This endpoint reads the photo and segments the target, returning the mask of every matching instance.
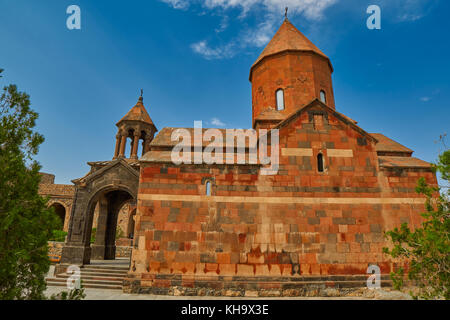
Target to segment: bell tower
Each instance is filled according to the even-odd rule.
[[[130,138],[131,140],[129,158],[138,160],[138,150],[139,142],[142,141],[142,155],[149,151],[149,146],[157,130],[145,108],[143,102],[143,92],[141,89],[141,95],[137,103],[116,125],[118,128],[118,133],[116,136],[116,145],[113,160],[119,158],[126,158],[126,152],[127,139]]]
[[[277,32],[250,69],[249,79],[252,84],[252,122],[253,128],[271,128],[291,114],[316,99],[320,100],[331,108],[335,109],[332,81],[333,68],[330,59],[297,29],[286,17],[283,23]]]

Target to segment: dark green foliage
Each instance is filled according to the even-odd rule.
[[[38,195],[39,175],[40,165],[32,159],[37,153],[40,145],[44,140],[43,136],[34,131],[35,123],[39,115],[30,108],[30,100],[28,95],[18,91],[16,85],[9,85],[3,89],[0,95],[0,257],[0,299],[43,299],[46,286],[44,278],[49,269],[50,263],[47,254],[48,250],[47,243],[53,231],[58,226],[57,217],[53,212],[47,208],[47,200]]]
[[[119,239],[124,237],[125,235],[122,229],[118,226],[116,230],[116,239]],[[96,235],[97,228],[93,228],[91,232],[91,238],[90,243],[95,243]]]
[[[96,235],[96,230],[97,230],[96,228],[92,228],[91,235],[90,243],[95,243]]]
[[[66,232],[62,230],[53,230],[51,237],[49,240],[52,241],[60,242],[64,242],[65,240],[66,235],[67,237],[67,232]]]
[[[387,238],[393,243],[392,251],[384,247],[383,252],[394,258],[406,259],[409,261],[408,278],[420,289],[417,295],[411,294],[414,298],[427,299],[434,299],[439,298],[450,299],[450,207],[448,190],[428,186],[424,178],[420,178],[416,189],[418,193],[426,196],[426,212],[422,213],[424,221],[421,227],[413,230],[405,223],[400,227],[386,233]],[[441,173],[441,177],[447,182],[449,181],[450,167],[450,150],[446,150],[439,156],[438,163],[434,165],[435,170]],[[405,269],[401,268],[391,274],[396,289],[402,289]]]

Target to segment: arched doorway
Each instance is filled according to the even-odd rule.
[[[58,203],[54,203],[49,207],[52,208],[53,208],[55,213],[60,219],[60,225],[58,229],[61,230],[65,229],[64,228],[66,215],[66,210],[64,206],[62,204]]]
[[[124,204],[134,199],[128,190],[120,189],[116,189],[114,190],[109,189],[102,191],[92,199],[89,209],[90,223],[87,230],[92,230],[93,219],[96,206],[98,206],[98,217],[95,235],[95,239],[91,245],[91,260],[114,260],[116,253],[116,236],[118,217],[120,211]],[[91,239],[91,235],[89,235],[88,239]]]
[[[91,173],[82,178],[73,180],[76,188],[69,223],[67,239],[62,252],[61,264],[67,265],[76,264],[82,265],[90,264],[91,260],[110,260],[115,259],[115,253],[116,249],[115,240],[118,221],[118,214],[122,206],[128,201],[135,207],[139,185],[139,163],[119,158],[113,161],[89,163],[92,167]],[[97,227],[95,240],[91,245],[91,237],[96,205],[98,209]]]

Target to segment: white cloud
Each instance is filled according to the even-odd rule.
[[[256,28],[247,30],[241,38],[241,46],[246,47],[246,46],[261,47],[266,45],[270,41],[273,36],[275,32],[276,25],[276,20],[272,17],[267,17],[267,20],[259,24]]]
[[[211,37],[192,44],[190,49],[208,59],[219,59],[230,58],[243,51],[247,48],[261,48],[268,43],[281,23],[284,13],[285,7],[289,8],[288,17],[301,16],[313,25],[324,18],[326,10],[338,3],[349,6],[355,6],[355,1],[331,0],[159,0],[168,4],[174,8],[183,10],[196,8],[200,15],[209,14],[221,17],[221,21],[215,30],[216,34],[224,32],[229,26],[231,18],[242,20],[252,14],[257,22],[254,26],[244,26],[240,33],[233,38],[216,46],[211,45]],[[398,22],[415,21],[427,15],[440,0],[379,0],[382,11],[382,16]]]
[[[434,97],[440,94],[440,89],[438,88],[434,90],[433,90],[429,96],[424,96],[420,98],[420,101],[424,102],[428,102],[432,100],[433,98]]]
[[[420,19],[424,16],[422,14],[418,14],[404,13],[405,14],[400,14],[398,17],[399,21],[415,21]]]
[[[207,40],[204,40],[191,44],[191,48],[195,53],[199,54],[208,60],[217,59],[230,58],[234,56],[235,52],[233,43],[229,43],[225,45],[213,48],[209,46]]]
[[[225,15],[225,16],[222,17],[222,20],[218,28],[217,28],[214,30],[218,33],[225,31],[229,24],[229,17]]]
[[[189,6],[189,0],[160,0],[163,2],[168,4],[174,8],[177,9],[187,9]]]
[[[395,0],[397,1],[389,0],[383,0],[381,4],[382,12],[385,7],[387,12],[392,13],[391,19],[398,22],[413,22],[418,20],[426,16],[435,6],[440,0]]]
[[[304,14],[306,18],[314,20],[322,17],[324,10],[340,0],[159,0],[170,5],[176,9],[185,9],[191,6],[199,6],[205,9],[211,10],[216,9],[228,10],[231,9],[239,9],[241,12],[241,16],[245,16],[249,11],[256,9],[260,9],[266,12],[281,15],[284,11],[284,7],[289,7],[289,11],[291,12]]]
[[[259,24],[254,28],[249,28],[242,31],[238,36],[223,44],[212,47],[207,40],[202,40],[191,44],[191,49],[196,53],[201,55],[207,60],[232,58],[239,52],[248,47],[255,47],[259,48],[265,46],[273,36],[276,30],[275,20],[269,17],[266,21]]]
[[[210,124],[214,126],[223,127],[225,126],[225,122],[224,124],[220,119],[216,118],[212,118]]]
[[[231,14],[236,14],[236,9],[239,14],[237,18],[243,20],[250,12],[255,13],[257,24],[255,27],[246,27],[234,38],[225,43],[214,47],[210,45],[208,40],[205,39],[191,44],[191,49],[196,53],[201,55],[206,59],[220,59],[233,57],[237,52],[249,47],[255,47],[259,48],[264,46],[270,41],[281,21],[284,13],[285,7],[289,7],[289,15],[301,14],[308,20],[315,21],[322,19],[325,10],[340,0],[161,0],[176,9],[201,8],[202,14],[206,12],[223,17],[220,24],[215,30],[217,34],[225,31],[229,24]]]
[[[314,20],[322,18],[323,11],[339,0],[205,0],[200,2],[207,8],[212,9],[218,8],[225,9],[239,9],[242,11],[241,15],[244,16],[253,9],[262,9],[268,13],[281,15],[284,11],[285,7],[289,7],[289,11],[291,12],[304,14],[306,18]],[[190,2],[196,2],[195,0]]]

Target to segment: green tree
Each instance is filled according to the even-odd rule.
[[[35,124],[38,114],[31,109],[29,96],[25,93],[19,91],[15,85],[10,85],[3,88],[0,97],[0,259],[0,299],[45,299],[43,292],[46,288],[45,276],[49,269],[50,263],[47,255],[48,251],[47,242],[58,225],[57,217],[52,210],[47,208],[47,200],[38,195],[38,187],[40,180],[39,171],[41,167],[33,158],[38,152],[39,147],[44,141],[44,137],[34,130]]]
[[[428,299],[434,299],[439,298],[450,299],[450,241],[449,237],[450,227],[449,194],[448,185],[441,188],[428,186],[424,178],[420,178],[416,190],[419,194],[423,194],[426,198],[425,204],[426,212],[422,213],[424,220],[421,227],[411,230],[406,222],[399,228],[386,232],[386,236],[392,243],[392,249],[384,248],[383,252],[395,258],[408,261],[408,269],[401,268],[390,274],[395,288],[399,290],[404,286],[405,270],[408,277],[419,289],[417,294],[410,293],[413,298]],[[438,161],[433,167],[435,171],[440,173],[443,181],[447,184],[450,179],[450,150],[447,149],[439,155]]]

